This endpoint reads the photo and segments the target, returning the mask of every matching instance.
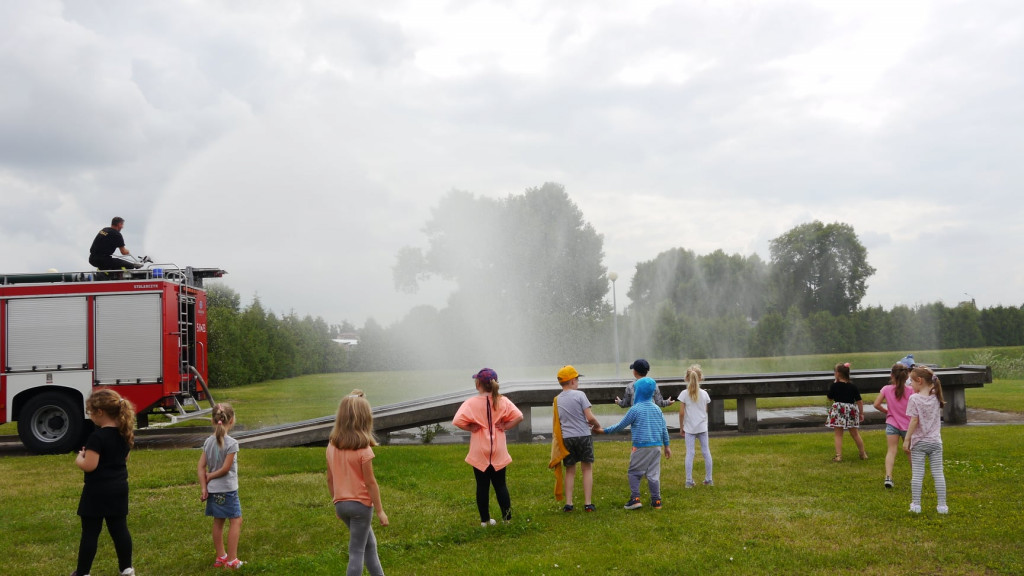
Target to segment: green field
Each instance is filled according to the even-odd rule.
[[[471,390],[473,369],[453,370],[372,372],[353,372],[315,375],[260,383],[234,388],[213,390],[216,400],[235,404],[239,425],[252,429],[326,416],[334,413],[339,399],[355,388],[363,389],[371,403],[376,406],[460,390]],[[887,368],[904,354],[898,352],[825,355],[736,359],[716,359],[700,361],[706,375],[829,370],[839,361],[850,361],[855,369]],[[967,389],[966,398],[968,407],[1024,413],[1024,379],[999,379],[995,382],[980,389]],[[915,353],[918,362],[949,366],[969,363],[986,351],[998,353],[1004,357],[1021,357],[1024,347],[928,351]],[[555,390],[554,376],[559,366],[512,368],[496,367],[502,382],[550,379]],[[768,398],[757,401],[760,408],[778,408],[825,404],[823,396],[802,398]],[[660,361],[654,360],[651,375],[656,378],[682,376],[692,361]],[[577,365],[586,378],[612,378],[615,374],[615,364]],[[16,424],[0,424],[0,435],[16,435]],[[621,413],[618,407],[607,405],[594,408],[599,413]],[[629,360],[620,364],[620,377],[627,378]],[[735,401],[726,401],[726,409],[735,409]],[[206,421],[193,421],[182,425],[204,425]],[[864,400],[870,403],[874,397],[869,395]],[[150,422],[159,423],[161,418],[155,417]],[[677,409],[671,406],[667,411],[673,412]]]
[[[625,475],[630,447],[624,440],[597,444],[595,514],[563,514],[551,495],[553,477],[546,467],[550,447],[544,444],[513,445],[508,477],[515,512],[512,524],[480,528],[473,501],[473,475],[464,460],[465,445],[378,446],[375,466],[391,527],[375,526],[384,568],[390,575],[481,574],[1024,574],[1020,444],[1022,427],[1008,426],[952,427],[943,430],[950,515],[937,516],[930,477],[926,479],[921,516],[909,514],[909,466],[904,458],[897,461],[894,490],[882,488],[884,437],[880,430],[863,434],[873,458],[832,463],[832,436],[829,432],[712,438],[716,486],[683,489],[684,447],[677,439],[672,459],[662,461],[663,508],[632,511],[620,508],[629,494]],[[248,574],[313,575],[342,573],[347,557],[347,530],[334,516],[326,491],[323,448],[243,450],[239,462],[244,519],[240,552]],[[0,473],[4,479],[0,514],[5,536],[0,548],[0,574],[41,575],[68,574],[74,566],[79,528],[75,511],[82,481],[71,455],[0,458]],[[134,451],[129,467],[132,487],[130,524],[135,544],[135,565],[139,574],[168,576],[212,573],[213,550],[195,479],[196,450]],[[117,567],[109,538],[104,534],[92,576],[114,576]],[[696,470],[703,470],[698,451]]]

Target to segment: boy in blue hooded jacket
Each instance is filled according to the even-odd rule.
[[[659,510],[662,506],[660,490],[661,451],[663,447],[665,458],[670,458],[669,436],[664,417],[659,407],[652,400],[656,385],[655,381],[647,376],[637,380],[634,384],[634,403],[619,423],[604,429],[604,433],[611,434],[630,427],[632,440],[632,449],[628,473],[631,495],[624,508],[629,509],[637,509],[642,507],[640,496],[640,483],[642,478],[646,476],[651,498],[651,506]]]

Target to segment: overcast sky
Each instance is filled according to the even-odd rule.
[[[973,296],[981,307],[1024,304],[1024,3],[1008,1],[622,1],[379,2],[10,0],[0,3],[0,273],[87,269],[88,246],[98,229],[120,214],[129,250],[165,262],[228,270],[227,283],[248,302],[257,294],[269,309],[361,324],[369,317],[389,325],[418,303],[442,305],[449,286],[435,282],[415,296],[395,292],[390,271],[400,247],[425,245],[422,229],[438,199],[453,188],[498,198],[552,181],[560,183],[603,238],[607,269],[620,273],[616,291],[621,309],[636,264],[673,247],[769,257],[768,241],[796,225],[815,220],[851,223],[877,269],[862,305],[955,303]]]

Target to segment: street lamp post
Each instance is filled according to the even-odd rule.
[[[616,375],[616,379],[619,379],[620,375],[619,368],[620,359],[619,352],[619,342],[617,324],[617,312],[616,289],[616,281],[618,277],[617,273],[612,272],[608,275],[613,287],[613,327],[614,349],[614,354]]]

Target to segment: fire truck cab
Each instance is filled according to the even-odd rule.
[[[85,401],[96,388],[110,387],[135,404],[139,428],[147,426],[150,413],[186,414],[199,411],[198,400],[207,399],[207,301],[202,279],[223,276],[223,269],[161,268],[154,265],[147,269],[108,273],[94,272],[0,275],[0,424],[17,420],[20,440],[31,451],[38,453],[63,453],[81,447],[84,433],[92,428],[85,412]]]

